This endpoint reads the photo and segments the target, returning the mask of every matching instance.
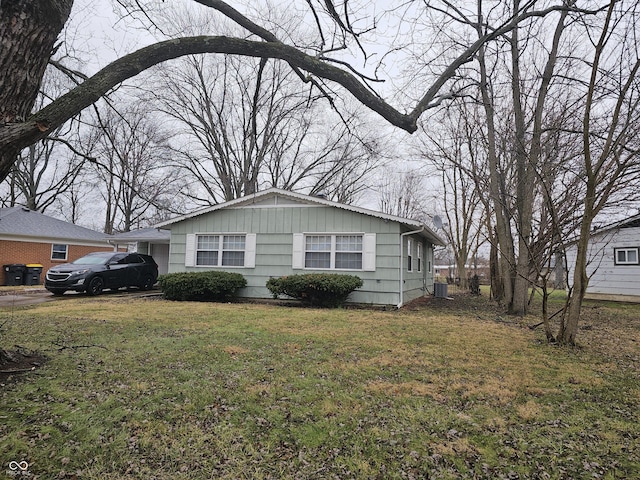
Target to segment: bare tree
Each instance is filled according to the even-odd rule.
[[[278,63],[226,56],[218,60],[203,56],[191,56],[159,69],[160,83],[154,94],[163,112],[169,115],[181,131],[183,139],[177,153],[178,164],[194,179],[199,188],[192,193],[193,200],[200,204],[213,204],[250,194],[265,186],[295,190],[303,189],[345,199],[357,192],[359,179],[373,168],[375,157],[375,142],[362,140],[356,135],[357,125],[350,119],[345,126],[321,104],[317,96],[300,90],[298,80]]]
[[[297,189],[301,187],[311,195],[321,195],[334,201],[346,204],[355,204],[361,194],[368,189],[369,183],[380,166],[380,152],[382,148],[379,142],[374,138],[372,133],[367,134],[365,138],[355,133],[357,126],[350,127],[348,123],[335,131],[328,129],[330,134],[320,156],[307,155],[308,161],[306,165],[299,162],[293,161],[290,166],[290,170],[297,169],[301,172],[295,178],[295,183],[290,183],[292,189]],[[272,179],[278,179],[273,170],[269,170]],[[305,184],[309,184],[310,188],[304,188]],[[306,180],[304,170],[308,172]],[[272,186],[278,186],[277,180]],[[327,131],[322,137],[326,137]]]
[[[150,217],[156,215],[155,210],[174,196],[173,188],[177,179],[176,170],[166,166],[171,155],[171,151],[168,144],[168,135],[160,128],[153,115],[146,111],[139,105],[135,105],[122,112],[108,110],[106,114],[98,115],[98,124],[93,133],[94,154],[96,158],[95,171],[104,187],[99,189],[106,207],[105,212],[104,229],[105,233],[126,232],[139,226],[146,226]]]
[[[483,218],[485,211],[481,200],[483,192],[481,187],[485,180],[480,176],[478,163],[483,158],[482,143],[477,141],[477,127],[473,117],[463,114],[458,110],[453,108],[445,112],[444,119],[437,134],[425,131],[425,140],[422,147],[422,155],[426,162],[439,173],[442,181],[442,207],[446,220],[444,231],[452,250],[461,288],[467,288],[467,267],[471,258],[477,255],[484,223]],[[463,112],[467,109],[465,105],[460,105]]]
[[[382,212],[399,217],[425,221],[433,210],[428,208],[426,204],[427,197],[425,196],[426,186],[425,187],[426,174],[422,171],[416,169],[398,172],[397,168],[388,167],[383,170],[383,179],[379,187],[378,200],[378,209]]]
[[[87,157],[78,143],[80,123],[77,117],[55,129],[51,135],[32,145],[19,153],[16,164],[9,174],[9,178],[3,183],[7,190],[5,203],[10,205],[21,204],[31,209],[43,212],[49,208],[64,194],[70,189],[83,169]],[[48,103],[50,98],[54,98],[69,88],[69,80],[58,71],[50,70],[45,76],[34,108],[41,108]]]
[[[640,48],[637,38],[640,15],[640,8],[636,2],[610,1],[601,23],[592,23],[584,18],[584,26],[591,51],[587,80],[577,84],[584,87],[584,102],[582,106],[582,155],[580,171],[585,187],[582,212],[577,243],[577,250],[571,294],[568,300],[568,316],[562,319],[557,339],[562,343],[573,345],[578,331],[581,308],[588,284],[587,268],[588,258],[588,246],[592,224],[597,215],[608,207],[611,201],[621,194],[630,200],[637,197],[637,186],[640,181],[640,125],[638,121],[640,114]]]
[[[363,50],[358,33],[349,20],[350,4],[346,2],[343,17],[339,16],[335,7],[321,11],[311,2],[307,4],[318,21],[318,45],[306,51],[284,43],[276,35],[226,3],[218,0],[199,0],[198,2],[217,11],[247,30],[256,40],[219,36],[203,36],[174,39],[156,43],[118,59],[67,93],[36,113],[31,114],[38,87],[57,38],[69,15],[74,0],[47,0],[36,6],[28,0],[17,0],[0,4],[0,37],[3,47],[0,54],[0,71],[5,72],[0,78],[0,119],[4,122],[0,128],[0,180],[6,177],[20,150],[40,139],[122,82],[161,62],[187,55],[202,53],[219,53],[285,60],[302,79],[317,86],[329,100],[333,98],[324,82],[331,82],[347,90],[360,102],[379,114],[391,124],[411,132],[416,131],[418,120],[423,113],[450,95],[441,96],[441,91],[461,66],[472,60],[484,44],[511,30],[523,20],[568,7],[562,3],[540,10],[535,10],[535,2],[529,2],[505,21],[470,44],[461,46],[457,55],[428,85],[413,108],[406,114],[393,107],[367,86],[367,76],[355,74],[356,70],[339,58],[331,58],[325,48],[325,26],[331,23],[341,35],[344,42],[349,39]],[[134,8],[144,8],[144,2],[138,0],[131,2]],[[375,21],[367,22],[366,30],[375,26]],[[20,21],[21,28],[15,28],[15,21]]]
[[[91,177],[91,168],[83,168],[75,179],[64,192],[56,196],[56,200],[51,204],[51,209],[55,214],[55,216],[63,219],[70,223],[78,224],[89,213],[92,208],[92,202],[91,198],[94,191],[99,191],[100,187],[95,185],[95,180],[93,183],[89,180]]]
[[[505,38],[505,44],[482,45],[477,56],[478,72],[468,67],[460,82],[465,84],[477,72],[480,98],[484,109],[483,136],[490,181],[490,197],[494,212],[496,249],[492,259],[502,265],[503,295],[510,312],[521,314],[527,310],[529,286],[535,286],[542,272],[548,272],[553,256],[564,250],[568,239],[579,224],[580,239],[573,286],[557,337],[552,331],[547,310],[543,313],[548,340],[571,345],[575,340],[581,303],[588,280],[585,269],[588,240],[592,222],[597,214],[617,204],[620,197],[634,198],[631,185],[638,181],[637,123],[631,119],[638,117],[638,46],[635,40],[638,7],[635,3],[611,2],[605,10],[559,12],[554,20],[553,33],[545,49],[535,49],[544,30],[544,22],[530,22],[522,24]],[[484,35],[491,20],[485,18],[479,1],[476,22],[468,17],[463,20],[477,25],[479,38]],[[507,64],[510,82],[501,84],[498,73]],[[592,39],[592,60],[586,60],[589,43],[583,39]],[[577,156],[576,141],[582,137],[582,156]],[[521,5],[516,1],[511,5],[517,10]]]
[[[565,7],[552,18],[540,17],[529,19],[503,36],[504,41],[481,45],[476,56],[477,63],[471,64],[465,69],[466,76],[460,78],[459,83],[466,87],[461,100],[473,102],[476,88],[483,108],[482,131],[481,135],[489,182],[482,182],[487,188],[491,205],[485,204],[485,210],[493,213],[494,225],[488,225],[488,236],[493,237],[496,254],[491,256],[498,265],[492,270],[501,274],[500,286],[496,290],[510,313],[524,314],[527,310],[535,260],[532,251],[534,228],[534,211],[540,192],[540,171],[544,163],[543,146],[549,133],[549,104],[562,91],[563,77],[557,76],[559,52],[563,46],[563,36],[574,2],[564,2]],[[497,30],[493,25],[521,10],[527,4],[517,0],[486,8],[482,1],[478,1],[475,15],[452,8],[449,17],[464,25],[475,24],[477,39],[483,38],[488,32]],[[562,67],[569,65],[570,52],[566,52]],[[473,88],[469,87],[469,77],[478,79]]]
[[[75,156],[70,159],[63,157],[64,154],[54,140],[45,139],[38,144],[31,145],[20,154],[15,168],[11,171],[9,180],[12,190],[11,196],[15,205],[18,201],[29,209],[43,212],[48,208],[63,194],[69,190],[77,178],[83,167],[84,158]]]

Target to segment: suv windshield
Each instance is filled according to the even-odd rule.
[[[114,254],[110,252],[106,252],[104,253],[87,255],[73,261],[72,264],[81,265],[94,265],[105,264]]]

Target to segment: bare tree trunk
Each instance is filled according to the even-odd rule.
[[[549,295],[547,287],[545,282],[542,287],[542,294],[543,292],[542,301],[542,310],[543,322],[546,338],[549,343],[555,343],[556,341],[554,336],[548,311],[548,305]]]
[[[534,184],[529,163],[532,159],[526,150],[527,138],[525,114],[522,102],[522,85],[520,60],[521,50],[518,28],[514,29],[510,38],[512,75],[511,82],[511,91],[513,103],[515,126],[515,136],[513,140],[515,153],[516,171],[516,193],[515,202],[517,215],[516,219],[518,240],[518,255],[516,261],[513,297],[510,307],[510,313],[522,315],[526,313],[528,300],[529,278],[529,249],[532,221],[534,190]],[[515,12],[520,9],[520,0],[514,0],[513,7]]]
[[[491,297],[500,303],[504,297],[502,277],[500,274],[498,247],[495,240],[491,243],[490,256],[490,265]]]
[[[505,201],[504,197],[501,192],[500,176],[496,143],[495,113],[490,92],[490,87],[485,58],[485,48],[481,47],[477,56],[481,74],[480,88],[484,110],[486,115],[489,169],[490,179],[490,194],[496,217],[496,225],[495,229],[497,244],[492,244],[492,254],[495,253],[495,258],[492,258],[493,274],[499,276],[495,280],[493,295],[498,302],[511,306],[513,297],[513,288],[515,253]],[[483,36],[482,27],[482,4],[478,1],[478,34],[479,38]]]
[[[512,67],[513,71],[512,88],[514,104],[516,131],[515,144],[517,169],[517,177],[516,202],[518,215],[517,219],[519,244],[513,304],[513,313],[523,315],[528,311],[529,289],[531,285],[530,273],[533,262],[531,258],[531,251],[533,216],[533,209],[536,186],[536,177],[535,173],[541,158],[541,144],[545,107],[550,85],[554,74],[560,42],[565,28],[565,20],[568,13],[565,9],[561,14],[555,29],[552,43],[543,72],[533,112],[533,129],[528,152],[526,151],[527,139],[525,113],[522,98],[519,58],[521,54],[521,48],[519,44],[518,29],[514,29],[511,39]],[[519,0],[515,0],[514,5],[515,12],[520,8]]]
[[[637,44],[632,39],[631,44],[620,50],[622,56],[611,70],[603,71],[603,65],[611,61],[606,55],[609,42],[617,48],[623,45],[630,32],[636,33],[638,26],[636,17],[632,16],[625,22],[620,21],[617,1],[611,0],[598,42],[595,46],[582,123],[582,136],[586,190],[584,201],[584,210],[577,248],[572,289],[569,304],[568,316],[561,326],[558,337],[560,343],[574,346],[579,324],[581,308],[589,281],[587,274],[588,249],[592,223],[596,215],[601,212],[623,178],[635,189],[637,188],[637,159],[640,152],[626,147],[639,134],[636,128],[639,108],[637,80],[640,76],[640,59],[637,54]],[[598,98],[603,89],[599,83],[617,75],[618,88],[613,91],[613,96]],[[604,101],[611,113],[603,119],[599,108]],[[593,137],[603,137],[607,140],[600,145],[593,141]],[[606,125],[605,136],[600,131],[602,125]],[[593,154],[600,147],[599,155]],[[619,29],[618,37],[613,34]]]
[[[575,265],[573,284],[568,313],[568,317],[561,323],[558,335],[558,341],[564,345],[574,345],[579,323],[581,308],[588,284],[588,278],[586,272],[587,252],[589,237],[589,232],[591,221],[583,222],[577,253]],[[587,231],[586,236],[582,233],[585,229],[585,226]]]
[[[568,300],[569,305],[567,318],[561,322],[557,338],[560,344],[574,346],[577,333],[581,309],[588,284],[588,278],[586,270],[588,255],[588,247],[591,227],[594,216],[594,202],[596,186],[593,177],[588,181],[585,210],[583,216],[577,248],[576,258],[574,266],[574,277],[570,296]]]
[[[69,16],[74,0],[53,0],[43,1],[21,0],[0,1],[0,125],[23,121],[30,115],[35,102],[43,75],[51,55],[55,50],[54,45],[57,38]],[[14,147],[3,148],[0,144],[0,179],[6,178],[20,151]]]

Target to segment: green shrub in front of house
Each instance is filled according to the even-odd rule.
[[[227,301],[231,299],[235,296],[237,290],[246,286],[246,280],[241,274],[221,271],[207,271],[205,272],[191,272],[173,273],[161,275],[158,279],[160,287],[164,294],[166,299],[180,301]]]
[[[342,305],[346,300],[350,293],[363,285],[362,281],[359,277],[351,275],[333,274],[324,273],[320,274],[306,274],[294,275],[277,278],[272,278],[267,281],[266,286],[273,295],[274,298],[284,295],[301,300],[314,306],[329,307],[336,307]]]

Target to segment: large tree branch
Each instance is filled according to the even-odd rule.
[[[3,150],[17,151],[48,135],[55,128],[96,101],[114,87],[124,81],[159,63],[187,55],[207,53],[222,53],[256,57],[281,59],[321,78],[335,82],[343,86],[362,103],[378,113],[391,124],[410,132],[416,131],[416,120],[399,112],[379,98],[350,73],[321,61],[294,48],[278,42],[257,42],[228,37],[212,36],[199,36],[164,41],[141,49],[115,61],[84,82],[33,115],[25,122],[7,124],[0,126],[0,144]]]
[[[148,46],[115,61],[64,95],[33,115],[26,121],[0,124],[0,180],[6,176],[17,152],[49,134],[54,129],[96,101],[120,83],[159,63],[187,55],[210,53],[219,53],[285,60],[294,68],[309,73],[304,79],[321,78],[341,85],[363,104],[380,115],[391,124],[412,133],[417,130],[417,121],[425,111],[433,107],[432,103],[448,80],[454,76],[459,68],[475,56],[483,44],[515,28],[519,22],[528,17],[541,16],[564,7],[551,7],[545,10],[521,13],[490,33],[482,37],[458,56],[435,80],[412,112],[408,114],[401,113],[373,92],[355,76],[344,70],[278,41],[272,34],[244,18],[237,12],[218,0],[196,0],[222,11],[227,6],[226,14],[267,41],[253,41],[220,36],[202,36],[168,40]]]

